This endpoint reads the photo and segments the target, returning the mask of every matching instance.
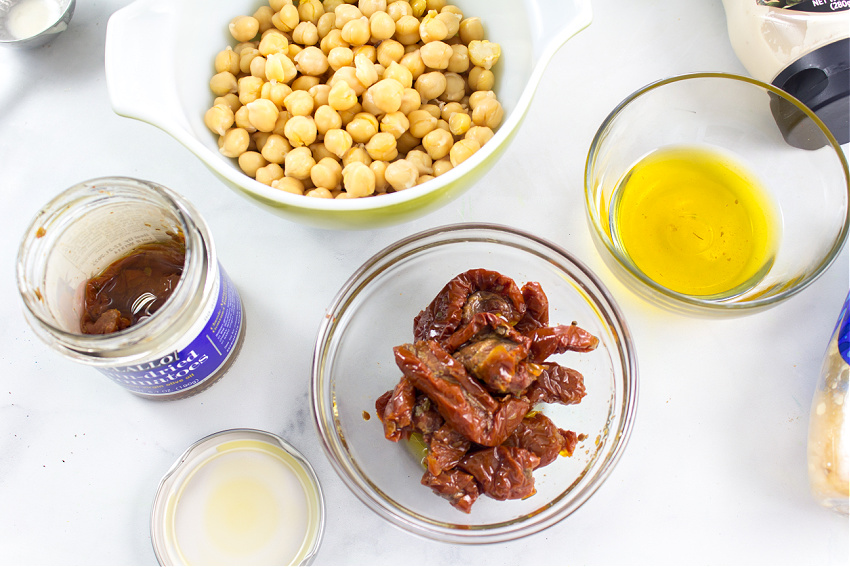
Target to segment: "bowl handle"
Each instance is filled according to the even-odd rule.
[[[178,3],[171,0],[139,0],[117,11],[110,17],[107,25],[105,45],[105,70],[107,87],[113,109],[119,115],[144,121],[162,128],[163,124],[176,121],[183,122],[182,114],[177,104],[177,94],[165,87],[171,85],[175,70],[170,44],[162,39],[175,36],[170,28],[176,26],[175,10]]]

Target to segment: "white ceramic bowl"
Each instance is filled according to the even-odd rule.
[[[251,14],[264,2],[259,0],[139,0],[112,15],[107,26],[105,54],[106,79],[113,108],[120,115],[148,122],[174,137],[205,163],[224,183],[266,209],[292,220],[324,228],[363,229],[405,222],[439,208],[462,194],[496,162],[518,129],[545,68],[557,49],[591,22],[590,0],[455,0],[466,15],[481,17],[488,38],[502,46],[502,58],[494,69],[497,77],[495,89],[506,115],[494,138],[470,159],[440,177],[405,191],[366,199],[326,200],[293,195],[271,188],[243,174],[233,160],[218,153],[217,137],[204,125],[203,116],[214,100],[209,88],[215,54],[232,42],[226,24],[236,15]]]

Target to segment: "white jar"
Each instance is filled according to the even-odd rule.
[[[55,350],[72,359],[94,367],[127,390],[142,397],[161,400],[183,398],[207,388],[225,373],[239,352],[244,336],[244,319],[241,300],[235,286],[219,264],[209,229],[195,209],[181,196],[157,184],[128,178],[115,177],[90,180],[64,191],[41,209],[26,232],[19,251],[17,266],[18,286],[25,305],[25,316],[37,335]],[[170,297],[152,316],[120,331],[103,335],[82,334],[80,325],[86,281],[141,245],[170,240],[175,233],[185,240],[185,260],[181,277]]]
[[[731,43],[739,59],[752,77],[787,91],[813,110],[827,126],[841,145],[850,142],[850,31],[850,0],[723,0]],[[797,125],[792,119],[776,117],[780,127],[794,139]]]

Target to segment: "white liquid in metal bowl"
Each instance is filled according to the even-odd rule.
[[[36,35],[46,30],[58,20],[62,14],[59,4],[54,0],[25,0],[11,8],[6,19],[6,26],[10,34],[16,39],[25,39]]]

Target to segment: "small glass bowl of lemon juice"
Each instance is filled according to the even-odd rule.
[[[250,429],[232,429],[213,434],[193,444],[165,475],[158,489],[151,516],[151,539],[158,562],[162,565],[310,565],[316,555],[324,529],[324,501],[318,480],[312,467],[296,449],[272,433]]]
[[[671,307],[733,311],[766,307],[800,292],[828,268],[842,248],[848,232],[848,198],[850,186],[846,157],[832,135],[811,111],[781,90],[748,78],[717,72],[678,76],[654,83],[632,94],[609,115],[599,129],[588,153],[585,180],[588,218],[595,242],[612,270],[641,295]],[[783,120],[808,121],[805,144],[783,138]]]

